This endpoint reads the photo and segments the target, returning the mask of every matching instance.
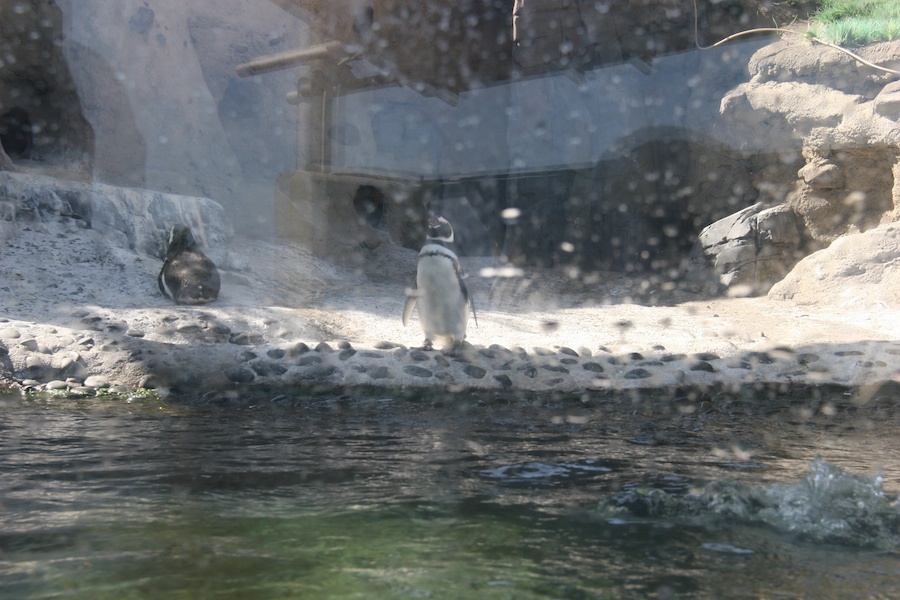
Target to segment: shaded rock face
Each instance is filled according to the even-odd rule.
[[[61,48],[63,37],[63,15],[55,2],[42,0],[0,3],[0,130],[0,139],[6,156],[1,167],[8,170],[16,169],[12,161],[33,160],[67,167],[73,172],[84,172],[91,161],[93,133],[84,116],[84,110]]]

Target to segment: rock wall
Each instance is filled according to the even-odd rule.
[[[781,161],[759,160],[769,175],[759,183],[779,192],[773,199],[784,203],[781,209],[795,213],[800,223],[795,251],[776,253],[779,264],[774,272],[786,273],[804,256],[827,246],[842,236],[862,232],[900,220],[900,105],[896,75],[872,68],[838,50],[789,37],[760,49],[748,63],[750,79],[725,95],[721,104],[721,126],[743,151],[755,157],[781,155]],[[735,281],[750,282],[757,293],[765,292],[774,281],[771,277],[756,277],[754,273],[765,271],[772,273],[773,255],[761,252],[737,262],[727,260],[728,247],[751,247],[754,235],[736,234],[703,236],[694,257],[702,256],[701,264],[718,264],[725,284]],[[900,42],[876,44],[855,51],[866,60],[890,69],[900,69]],[[718,225],[712,230],[721,231],[724,226]],[[798,166],[787,170],[785,165]]]
[[[84,178],[93,159],[93,132],[87,121],[70,69],[61,47],[64,42],[62,13],[57,3],[47,0],[25,0],[17,2],[0,3],[0,137],[7,153],[0,149],[0,169],[9,170],[17,169],[10,156],[20,163],[46,163],[65,167],[72,176]],[[27,133],[28,143],[25,150],[13,149],[6,136],[13,126]],[[23,113],[25,121],[13,122],[6,117],[15,110]]]
[[[297,165],[296,110],[285,101],[286,94],[296,88],[296,78],[289,72],[238,79],[234,67],[253,57],[304,44],[309,26],[267,1],[178,2],[173,0],[108,2],[61,0],[32,0],[0,6],[1,42],[15,58],[0,65],[0,109],[17,103],[33,114],[35,137],[33,162],[18,167],[101,181],[110,184],[213,198],[221,202],[245,231],[265,231],[273,226],[273,187],[278,174]]]

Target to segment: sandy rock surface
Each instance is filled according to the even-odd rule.
[[[366,266],[369,276],[320,261],[300,247],[234,238],[228,247],[208,251],[222,270],[223,286],[219,301],[205,306],[175,306],[157,290],[156,277],[162,261],[121,248],[93,231],[62,225],[28,226],[4,221],[0,273],[0,369],[8,382],[85,394],[94,389],[144,386],[173,391],[255,388],[293,390],[321,385],[411,388],[580,391],[584,390],[740,382],[828,383],[865,385],[900,379],[900,323],[896,303],[881,302],[869,287],[858,303],[835,302],[835,295],[814,276],[808,286],[792,279],[767,298],[704,299],[681,291],[657,291],[639,280],[608,273],[589,283],[575,282],[557,273],[524,273],[512,278],[492,259],[474,258],[463,261],[476,302],[478,324],[470,322],[467,348],[459,358],[417,349],[423,339],[415,316],[406,329],[400,322],[405,290],[415,270],[415,252],[383,247]],[[831,262],[819,252],[797,268],[809,269],[807,261]],[[894,260],[884,252],[881,268],[891,270]]]

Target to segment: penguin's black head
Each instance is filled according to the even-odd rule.
[[[168,245],[166,254],[167,258],[171,258],[183,252],[197,250],[197,244],[188,226],[182,225],[177,225],[172,228],[169,236]]]
[[[429,242],[437,242],[452,243],[454,240],[454,234],[453,229],[449,222],[443,217],[429,213],[428,231],[426,237]]]

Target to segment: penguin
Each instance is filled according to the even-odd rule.
[[[158,276],[158,284],[162,293],[179,304],[201,304],[213,302],[217,299],[220,288],[220,277],[214,262],[202,253],[189,228],[184,225],[177,225],[172,228],[169,238],[165,261]]]
[[[444,245],[454,241],[454,232],[449,222],[442,217],[429,214],[428,231],[425,244],[419,254],[416,280],[408,291],[402,321],[405,327],[418,301],[419,320],[425,335],[423,349],[431,349],[436,341],[450,347],[448,354],[455,355],[459,350],[466,336],[468,314],[470,309],[477,326],[477,318],[472,298],[464,281],[457,255]]]

